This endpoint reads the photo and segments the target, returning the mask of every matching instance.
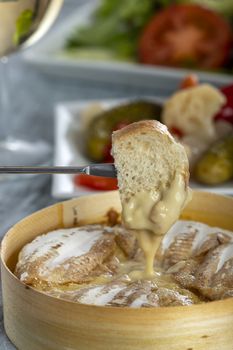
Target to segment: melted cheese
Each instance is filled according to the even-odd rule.
[[[135,231],[141,248],[144,252],[146,260],[145,275],[144,277],[152,276],[154,272],[153,267],[154,257],[163,237],[178,219],[182,210],[186,204],[191,198],[191,190],[185,186],[183,175],[176,174],[169,188],[163,191],[154,193],[147,191],[141,191],[137,193],[128,201],[123,201],[122,205],[123,207],[123,220],[127,228]]]

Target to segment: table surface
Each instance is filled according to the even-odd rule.
[[[11,109],[10,120],[7,126],[7,131],[17,137],[32,140],[44,140],[53,145],[53,105],[59,101],[70,101],[80,99],[114,98],[134,96],[151,95],[159,95],[159,91],[149,89],[132,87],[111,83],[96,83],[83,80],[67,79],[46,75],[27,65],[22,59],[20,53],[9,58],[9,80],[7,86],[10,95],[11,103]],[[51,177],[43,174],[42,176],[26,177],[20,180],[0,181],[0,218],[1,222],[0,233],[1,238],[11,226],[22,218],[39,209],[55,202],[50,195],[51,189]],[[2,303],[0,294],[0,350],[13,350],[15,348],[8,339],[5,334],[3,324]],[[86,1],[84,0],[66,0],[63,9],[55,25],[57,25],[76,8]],[[2,73],[2,65],[0,68],[0,80]],[[47,160],[52,163],[52,158]]]

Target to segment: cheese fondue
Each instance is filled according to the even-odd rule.
[[[145,274],[141,277],[152,277],[154,273],[153,264],[155,255],[163,237],[178,219],[183,208],[191,199],[191,190],[186,186],[184,178],[181,174],[175,174],[174,178],[169,187],[156,192],[151,192],[142,190],[134,195],[128,200],[122,200],[123,211],[122,214],[124,224],[127,228],[135,231],[140,246],[144,253],[146,261]]]

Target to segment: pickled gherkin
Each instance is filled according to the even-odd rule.
[[[111,135],[113,131],[118,129],[125,125],[142,120],[151,119],[155,119],[160,121],[160,119],[162,108],[158,103],[147,101],[136,101],[118,106],[106,111],[102,112],[95,117],[90,123],[87,130],[85,139],[86,141],[86,156],[91,160],[97,162],[104,161],[105,156],[106,148],[111,147]]]
[[[233,133],[230,134],[223,139],[215,143],[201,158],[197,163],[194,172],[196,179],[200,182],[209,185],[217,185],[233,178]]]

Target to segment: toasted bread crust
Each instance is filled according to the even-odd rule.
[[[138,122],[130,124],[125,127],[124,128],[114,132],[113,133],[112,137],[113,137],[114,142],[126,137],[131,136],[147,133],[148,134],[155,134],[153,133],[159,134],[166,135],[168,139],[168,141],[176,143],[175,139],[172,136],[165,125],[156,120],[143,120]]]

